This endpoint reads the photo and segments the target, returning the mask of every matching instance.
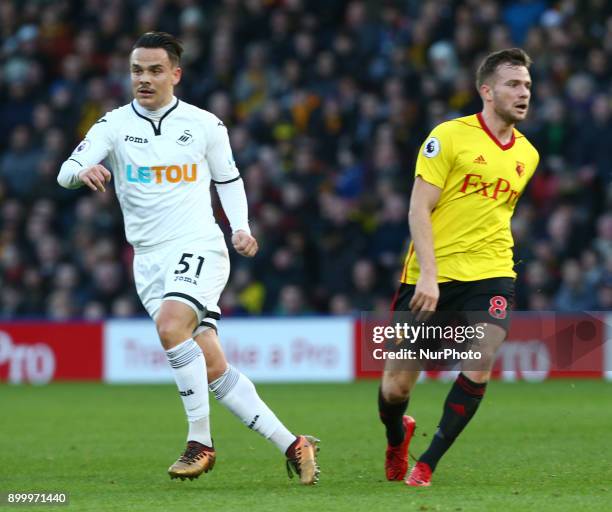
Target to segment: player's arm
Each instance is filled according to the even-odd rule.
[[[236,251],[243,256],[248,257],[254,257],[258,250],[258,245],[256,240],[251,234],[248,222],[248,208],[246,195],[243,180],[239,177],[238,179],[229,183],[215,183],[216,189],[218,194],[224,211],[230,223],[232,230],[232,244]]]
[[[414,187],[412,193],[409,214],[409,224],[420,270],[419,277],[417,281],[414,295],[409,305],[413,312],[426,311],[435,311],[439,296],[439,288],[437,282],[437,267],[435,259],[434,244],[431,214],[438,202],[450,171],[454,164],[453,140],[451,134],[452,127],[447,123],[442,123],[433,130],[422,146],[417,159]]]
[[[409,305],[413,314],[422,311],[435,311],[439,296],[439,289],[437,281],[437,267],[435,259],[433,233],[431,219],[431,214],[440,197],[441,189],[417,176],[412,191],[409,213],[409,225],[415,250],[419,264],[420,272],[413,297]]]
[[[221,202],[223,209],[232,229],[232,245],[239,254],[246,257],[254,257],[258,250],[257,240],[251,235],[248,219],[248,206],[244,183],[235,164],[231,149],[227,130],[221,121],[215,118],[213,125],[209,129],[209,141],[206,154],[206,158],[210,169],[211,175]]]
[[[112,143],[106,118],[101,118],[89,131],[84,139],[75,149],[69,158],[62,164],[57,180],[61,186],[70,189],[76,189],[84,185],[95,191],[105,191],[105,184],[111,180],[111,172],[99,163],[104,160],[110,152]]]

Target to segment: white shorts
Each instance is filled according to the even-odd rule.
[[[228,250],[222,237],[221,239],[188,241],[178,240],[149,251],[137,253],[134,258],[134,279],[139,298],[150,316],[155,320],[163,300],[174,300],[182,302],[191,307],[196,314],[198,321],[194,336],[209,328],[217,329],[217,322],[220,318],[219,298],[228,280],[230,269]]]

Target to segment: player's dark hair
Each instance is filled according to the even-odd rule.
[[[152,32],[143,33],[134,44],[132,48],[132,51],[138,48],[163,48],[167,53],[172,64],[176,66],[180,64],[181,56],[183,52],[183,46],[180,40],[168,33],[164,32]]]
[[[512,66],[522,66],[529,68],[532,62],[532,61],[528,54],[523,50],[519,48],[511,48],[502,50],[489,54],[482,62],[478,68],[476,75],[476,85],[478,90],[486,80],[494,74],[499,66],[506,64]]]

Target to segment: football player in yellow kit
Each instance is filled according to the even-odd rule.
[[[516,204],[537,166],[539,159],[538,152],[514,126],[527,116],[531,93],[530,58],[522,49],[513,48],[492,53],[485,58],[477,72],[476,84],[483,102],[483,112],[447,121],[436,126],[422,146],[417,161],[409,215],[412,240],[405,262],[393,309],[418,314],[435,311],[462,312],[479,311],[488,316],[477,325],[485,333],[483,359],[475,369],[463,367],[447,396],[438,429],[428,449],[422,454],[406,481],[409,486],[429,486],[436,465],[474,415],[483,397],[496,353],[506,337],[514,292],[513,245],[510,223]],[[379,394],[379,415],[385,426],[388,444],[385,465],[387,480],[403,480],[408,468],[408,447],[415,428],[414,418],[405,415],[412,389],[420,373],[419,369],[398,368],[388,365],[384,372]]]

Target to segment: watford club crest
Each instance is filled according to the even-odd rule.
[[[519,176],[520,177],[522,177],[524,175],[525,171],[525,164],[521,162],[517,161],[516,164],[516,171]]]

